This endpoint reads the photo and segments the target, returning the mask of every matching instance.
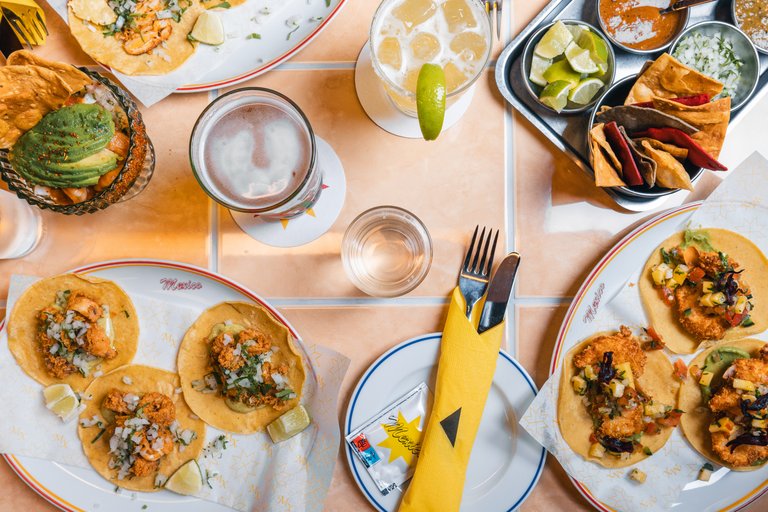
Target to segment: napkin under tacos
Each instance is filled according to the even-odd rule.
[[[82,390],[98,375],[128,363],[132,360],[138,346],[139,324],[135,308],[129,297],[115,282],[87,275],[65,274],[39,280],[24,291],[15,304],[9,318],[8,329],[9,348],[21,368],[34,379],[45,385],[62,382],[69,384],[74,390]]]
[[[559,390],[557,419],[563,438],[575,452],[586,459],[607,467],[615,468],[628,466],[646,458],[662,448],[679,420],[681,414],[673,408],[679,385],[673,377],[673,366],[660,350],[645,352],[628,327],[622,326],[619,331],[598,333],[574,347],[565,356]]]
[[[188,37],[203,8],[199,0],[113,0],[108,3],[104,0],[68,0],[68,18],[70,31],[85,52],[95,60],[118,71],[130,75],[159,75],[166,74],[180,66],[194,53],[196,43]]]
[[[90,398],[80,416],[78,430],[84,453],[95,470],[114,485],[131,490],[151,492],[160,490],[163,479],[168,477],[184,463],[197,457],[202,449],[205,438],[205,423],[195,418],[180,393],[175,392],[179,386],[179,377],[174,373],[146,366],[132,365],[120,368],[93,381],[84,394]]]
[[[255,304],[242,302],[223,302],[203,312],[186,333],[179,349],[177,364],[186,401],[195,413],[207,423],[219,429],[241,433],[251,433],[260,430],[300,401],[305,374],[301,355],[294,346],[290,331],[265,309]]]
[[[681,422],[681,429],[692,446],[711,461],[737,471],[752,471],[764,467],[768,459],[768,343],[752,339],[745,339],[736,341],[720,343],[714,347],[701,353],[691,362],[690,369],[691,377],[683,383],[679,396],[679,407],[687,411]]]
[[[764,331],[768,326],[765,304],[768,299],[768,260],[754,243],[740,234],[725,229],[707,228],[676,233],[663,242],[651,255],[642,272],[639,287],[640,296],[651,324],[669,349],[677,353],[693,353],[703,341],[734,340]]]

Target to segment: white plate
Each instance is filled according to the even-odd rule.
[[[586,337],[594,333],[591,320],[600,308],[600,304],[609,300],[617,294],[627,281],[628,269],[638,269],[644,266],[648,256],[657,246],[674,233],[685,229],[685,225],[701,203],[697,202],[670,210],[655,217],[634,230],[609,251],[590,273],[573,300],[560,329],[551,360],[550,375],[558,372],[561,355]],[[696,481],[688,484],[676,503],[669,505],[677,512],[690,512],[733,511],[743,508],[768,490],[768,472],[765,468],[757,471],[737,473],[722,469],[716,473],[709,485]],[[572,478],[575,486],[588,501],[598,510],[612,512],[618,508],[618,504],[609,502],[607,497],[594,494],[585,485]],[[626,479],[625,485],[635,485]],[[682,358],[688,360],[690,355]]]
[[[523,430],[518,425],[518,420],[537,394],[537,388],[525,370],[504,351],[500,351],[498,364],[469,463],[461,508],[461,512],[494,512],[514,510],[520,506],[536,485],[544,465],[546,451]],[[440,332],[413,338],[394,347],[381,356],[364,374],[354,391],[347,412],[344,429],[346,435],[390,403],[425,381],[433,390],[441,337]],[[381,512],[396,511],[402,494],[395,491],[383,497],[360,461],[347,445],[346,450],[347,462],[358,486],[372,505]]]
[[[249,41],[254,50],[244,48],[231,57],[224,63],[202,77],[198,83],[181,86],[176,92],[200,92],[233,85],[255,77],[275,67],[293,56],[311,42],[339,13],[348,0],[284,0],[284,4],[275,12],[258,25],[254,23],[254,31],[261,36],[259,40]],[[299,27],[295,30],[285,22],[294,17],[300,19]]]
[[[21,479],[45,499],[60,509],[67,511],[138,512],[146,504],[149,511],[158,510],[173,512],[232,512],[231,508],[196,498],[186,497],[167,491],[152,493],[139,493],[123,490],[115,493],[115,487],[91,469],[68,466],[40,459],[3,454],[4,458]],[[101,277],[115,281],[130,295],[139,295],[196,309],[203,310],[222,301],[245,301],[258,303],[267,309],[286,326],[297,340],[306,361],[310,361],[296,331],[281,314],[257,295],[240,285],[218,274],[191,265],[159,260],[116,260],[81,267],[72,271]],[[0,329],[4,328],[4,319],[0,324]]]

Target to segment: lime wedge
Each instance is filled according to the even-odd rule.
[[[589,79],[590,78],[602,78],[607,74],[608,70],[608,64],[599,62],[596,61],[596,65],[598,66],[598,71],[593,73],[588,74]]]
[[[434,140],[439,136],[444,122],[446,99],[446,80],[445,73],[442,67],[436,64],[424,64],[421,68],[417,81],[416,93],[417,111],[420,128],[425,140]]]
[[[561,55],[573,40],[573,36],[566,26],[562,21],[558,21],[545,33],[534,49],[535,54],[543,58],[551,59]]]
[[[190,33],[191,39],[206,44],[216,46],[222,44],[225,39],[223,25],[221,20],[215,12],[205,11],[199,15],[191,32]]]
[[[588,50],[593,61],[595,61],[598,65],[602,64],[606,66],[607,71],[608,53],[607,46],[603,39],[598,35],[588,30],[584,30],[576,40],[579,47]]]
[[[574,71],[569,64],[567,60],[563,59],[555,62],[548,69],[543,72],[543,78],[550,84],[557,81],[564,81],[568,82],[574,86],[580,82],[581,78],[581,74]]]
[[[566,25],[568,29],[571,33],[574,41],[578,41],[581,36],[582,32],[588,31],[588,29],[580,25],[574,24]]]
[[[79,411],[80,402],[74,394],[70,396],[65,396],[54,403],[47,405],[48,409],[59,416],[64,422],[70,421]]]
[[[196,460],[192,459],[187,462],[177,469],[167,481],[164,487],[169,490],[184,495],[192,495],[198,493],[202,488],[203,483],[202,474],[198,464]]]
[[[583,49],[575,43],[571,42],[565,51],[566,58],[574,71],[587,74],[597,72],[599,69],[597,65],[590,56],[589,50]]]
[[[301,404],[283,414],[267,426],[267,430],[274,443],[276,443],[284,441],[296,435],[306,429],[309,425],[311,420],[305,408]]]
[[[542,103],[559,113],[567,105],[569,92],[573,86],[570,82],[560,80],[552,83],[545,87],[539,98]]]
[[[529,77],[530,81],[543,87],[547,85],[548,81],[544,78],[543,73],[552,65],[552,60],[542,58],[534,54],[532,58]]]
[[[48,407],[54,404],[58,401],[68,396],[75,397],[76,396],[70,385],[60,383],[51,385],[43,389],[44,399],[47,407]]]
[[[584,105],[589,104],[598,92],[605,85],[602,81],[596,78],[588,78],[583,80],[572,89],[571,90],[568,96],[569,100],[580,105]]]

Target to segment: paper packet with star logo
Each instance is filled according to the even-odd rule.
[[[423,432],[432,398],[431,393],[426,383],[422,383],[398,399],[346,436],[346,440],[352,450],[361,461],[382,494],[386,495],[397,489],[402,490],[404,484],[411,479],[421,447]]]

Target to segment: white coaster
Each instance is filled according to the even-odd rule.
[[[230,211],[234,220],[243,231],[253,238],[265,244],[277,247],[294,247],[306,244],[318,238],[330,229],[337,218],[344,204],[346,189],[346,180],[343,166],[338,156],[328,143],[316,136],[319,168],[323,171],[323,188],[315,205],[304,214],[291,219],[273,220],[264,220],[253,214]]]
[[[366,42],[359,55],[355,70],[355,85],[359,102],[370,119],[384,130],[395,135],[408,138],[423,138],[417,119],[403,113],[393,105],[372,65],[369,42]],[[461,118],[468,108],[474,95],[476,83],[464,93],[451,106],[446,109],[443,130],[450,128]]]

